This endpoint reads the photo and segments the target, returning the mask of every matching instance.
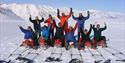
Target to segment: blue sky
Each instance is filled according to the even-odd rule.
[[[125,12],[125,0],[2,0],[0,1],[1,3],[5,3],[9,4],[13,3],[26,4],[24,3],[39,5],[49,5],[55,8],[64,7],[72,7],[74,9],[78,10],[85,9],[85,10],[89,9],[93,9],[107,11],[112,11],[121,12]]]

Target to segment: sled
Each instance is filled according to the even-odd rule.
[[[25,42],[24,40],[20,46],[31,47],[35,46],[33,45],[33,41],[29,40],[25,40]]]
[[[107,47],[106,41],[105,40],[101,40],[95,43],[97,44],[95,45],[94,44],[95,41],[93,37],[92,42],[93,46],[97,46],[101,46],[102,48]]]
[[[41,36],[40,39],[40,44],[41,46],[45,46],[45,43],[43,38]]]
[[[92,46],[90,42],[86,41],[85,44],[85,46],[90,47]]]
[[[83,43],[84,46],[91,47],[93,45],[88,41],[86,41],[84,45]],[[82,42],[82,38],[80,38],[79,41],[80,44]]]
[[[99,41],[97,44],[98,46],[102,46],[102,48],[107,47],[106,42],[103,40]]]
[[[54,46],[61,46],[62,43],[60,39],[56,39],[54,42]]]

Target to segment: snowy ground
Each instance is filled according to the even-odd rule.
[[[6,22],[2,21],[4,22],[0,22],[0,60],[6,59],[12,51],[16,49],[21,43],[21,42],[23,39],[23,33],[21,33],[20,29],[19,31],[18,25],[21,25],[25,27],[26,29],[26,26],[24,26],[28,23],[26,22],[20,22],[22,21],[14,22]],[[112,22],[114,21],[108,21],[108,23],[106,22],[108,27],[106,31],[103,32],[103,36],[104,35],[110,39],[110,41],[108,41],[108,45],[111,46],[112,46],[116,49],[124,53],[125,55],[125,39],[123,38],[125,38],[124,34],[125,36],[125,31],[124,27],[125,25],[124,21],[118,22],[119,21]],[[96,58],[92,57],[92,56],[88,49],[87,48],[83,51],[82,49],[80,52],[82,55],[84,63],[94,63],[95,60],[104,60],[100,63],[102,63],[107,59],[111,59],[111,63],[122,63],[124,62],[119,62],[114,60],[119,59],[118,57],[115,57],[111,55],[111,53],[106,52],[104,49],[100,48],[98,49],[100,52],[104,57],[103,59],[101,56],[97,56],[100,55],[96,50],[92,50],[91,49],[92,53],[96,54]],[[46,57],[50,56],[51,52],[53,51],[59,53],[61,52],[61,49],[55,48],[55,49],[51,47],[49,49],[45,50],[42,48],[39,49],[35,51],[35,50],[30,49],[24,52],[23,51],[23,56],[25,56],[26,55],[27,58],[33,59],[32,58],[35,56],[31,54],[29,55],[27,55],[25,54],[28,54],[28,52],[40,52],[40,55],[34,59],[35,63],[46,63],[45,61]],[[62,53],[61,59],[64,61],[58,62],[50,62],[53,63],[68,63],[71,59],[71,55],[70,57],[71,51],[72,50],[66,51],[63,47],[62,49],[63,55]],[[77,49],[73,48],[72,51],[73,54],[79,54],[79,51]],[[22,53],[23,49],[24,49],[26,48],[21,48],[14,53]],[[15,55],[11,57],[9,58],[12,59],[13,59],[17,57],[19,55]],[[73,55],[73,59],[74,58],[76,57],[80,59],[80,56],[78,55]],[[119,53],[113,50],[108,48],[108,50],[109,50],[115,53]],[[124,58],[125,60],[125,56],[121,55],[117,55],[121,57],[120,58]],[[54,57],[58,57],[59,55],[57,54],[55,55],[51,55]],[[86,25],[90,24],[90,22],[89,20],[87,24],[86,22]]]

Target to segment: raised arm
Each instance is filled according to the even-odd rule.
[[[101,31],[108,29],[107,28],[106,22],[105,24],[104,22],[105,26],[104,28],[101,28]]]
[[[79,19],[77,18],[79,17],[75,17],[73,11],[72,13],[72,18],[75,20]]]
[[[93,30],[97,29],[95,27],[95,23],[92,27]]]
[[[90,35],[92,28],[92,24],[90,24],[90,28],[87,34],[88,35]]]
[[[55,19],[53,23],[56,28],[58,28],[57,24],[56,26],[56,22]]]
[[[72,8],[70,8],[70,12],[66,17],[67,19],[71,17],[72,13]]]
[[[49,17],[48,19],[43,22],[46,23],[49,21]]]
[[[41,20],[38,20],[41,22],[45,21],[44,20],[43,16]]]
[[[57,11],[57,16],[60,20],[60,12],[58,8]]]
[[[75,31],[78,25],[78,24],[77,22],[73,29],[73,31]]]
[[[21,26],[19,26],[20,30],[24,33],[28,30],[25,29]]]
[[[33,23],[34,19],[33,21],[30,14],[29,20],[31,20],[29,21]]]
[[[89,19],[90,15],[90,12],[88,10],[87,13],[88,14],[85,18],[84,16],[85,19]]]

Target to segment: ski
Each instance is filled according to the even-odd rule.
[[[108,60],[106,60],[102,63],[110,63],[111,61],[109,58]]]
[[[111,61],[111,59],[106,59],[101,52],[97,49],[96,50],[105,61],[103,62],[106,63],[110,63]]]
[[[35,52],[31,52],[30,53],[28,52],[28,54],[24,56],[19,56],[15,59],[21,62],[20,62],[33,63],[35,58],[37,58],[39,54],[40,55],[40,53],[43,49],[40,50],[39,51],[38,50],[35,50]],[[32,57],[32,59],[27,58],[28,55],[34,54],[34,57]],[[37,52],[38,51],[38,52]]]
[[[87,46],[87,48],[89,51],[91,55],[95,60],[94,63],[100,63],[104,60],[96,60],[98,59],[94,56],[97,56],[96,54],[92,53],[92,52]],[[102,56],[100,55],[98,55],[98,56]]]
[[[75,54],[72,52],[73,46],[71,45],[69,45],[70,49],[70,53],[71,59],[69,62],[70,63],[74,63],[75,62],[80,63],[84,63],[82,55],[80,51],[80,50],[77,49],[79,53]],[[80,59],[76,58],[73,58],[74,55],[79,55],[80,57]]]
[[[116,55],[119,53],[114,53],[107,49],[103,48],[105,51],[111,54],[113,55],[111,56],[113,56],[120,59],[121,60],[122,60],[124,59]]]
[[[60,47],[53,47],[53,49],[49,57],[46,58],[45,62],[53,62],[51,61],[59,62],[63,60],[61,60],[62,52],[62,48]],[[56,49],[54,48],[61,48],[61,49],[60,53],[54,52]],[[55,54],[58,54],[60,56],[56,58],[55,57],[51,57]]]
[[[125,59],[121,60],[115,60],[118,61],[125,62]]]
[[[121,54],[122,55],[125,57],[125,54],[124,54],[118,50],[111,46],[108,46],[108,48],[109,48],[117,52],[118,53],[113,53],[113,55]]]
[[[22,56],[24,52],[28,51],[30,48],[25,48],[22,52],[15,54],[15,53],[10,56],[10,57],[14,55],[16,55],[18,56],[12,60],[13,59],[9,59],[9,60],[11,63],[18,57],[21,57]],[[9,58],[9,57],[8,56],[8,58]]]
[[[13,55],[13,53],[17,51],[20,47],[20,46],[16,48],[13,52],[9,54],[9,56],[5,59],[3,60],[6,60]]]

